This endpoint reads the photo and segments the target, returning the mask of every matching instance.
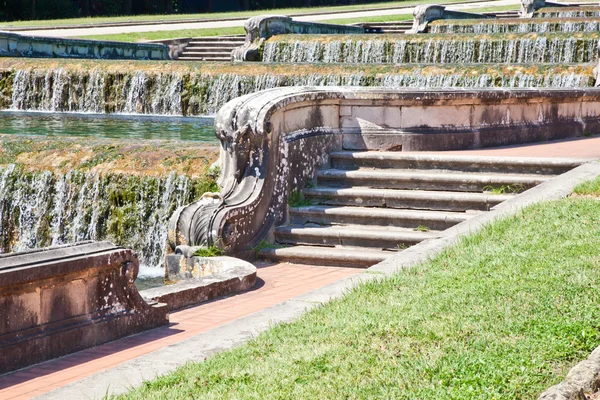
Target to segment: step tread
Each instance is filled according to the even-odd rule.
[[[318,214],[336,216],[362,216],[374,218],[383,217],[391,219],[404,219],[411,218],[423,220],[452,220],[457,222],[461,222],[470,218],[475,214],[468,214],[464,212],[435,211],[429,210],[393,209],[387,208],[365,207],[343,206],[332,206],[314,205],[310,206],[293,207],[289,209],[290,214],[301,215],[309,215]]]
[[[434,171],[430,170],[408,169],[395,169],[389,168],[383,169],[365,168],[367,167],[354,170],[334,169],[336,168],[318,171],[318,178],[341,178],[379,180],[401,179],[404,180],[416,181],[423,180],[445,182],[461,182],[467,180],[471,182],[501,182],[505,183],[512,182],[516,183],[525,182],[542,182],[552,178],[554,176],[548,175],[501,173],[497,173],[483,172],[481,173],[439,169]]]
[[[424,240],[439,237],[441,233],[440,231],[420,231],[406,228],[388,227],[361,225],[343,225],[321,226],[293,225],[283,225],[275,228],[275,235],[283,235],[304,236],[332,238],[363,238],[389,240]]]
[[[500,202],[508,200],[516,196],[515,194],[493,194],[474,192],[433,191],[421,190],[380,189],[374,189],[362,187],[341,188],[323,187],[308,188],[303,190],[304,195],[309,196],[357,196],[382,198],[380,197],[424,199],[434,198],[449,201],[464,199],[476,201],[483,201],[492,200],[495,202]]]
[[[371,249],[367,248],[339,247],[303,246],[302,245],[289,247],[260,249],[258,256],[268,258],[272,257],[285,258],[298,258],[315,261],[327,261],[337,263],[351,262],[362,263],[360,262],[376,263],[384,260],[397,253],[396,252]]]
[[[346,151],[330,152],[331,159],[339,159],[360,161],[361,160],[398,161],[423,161],[434,160],[442,162],[481,164],[495,164],[499,163],[515,165],[550,165],[572,167],[576,167],[582,164],[586,160],[582,160],[567,158],[548,158],[538,157],[534,158],[526,157],[505,157],[491,156],[451,155],[423,153],[384,152],[364,151],[360,152]]]

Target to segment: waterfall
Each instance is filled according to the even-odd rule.
[[[587,9],[584,7],[579,8],[570,8],[566,9],[556,8],[541,9],[536,12],[534,16],[536,18],[589,18],[600,17],[600,8],[596,7],[595,9]]]
[[[47,171],[29,172],[18,166],[11,165],[0,168],[0,252],[9,252],[86,240],[110,240],[117,244],[134,249],[140,257],[140,262],[145,268],[162,267],[167,236],[167,221],[176,208],[195,200],[207,189],[205,185],[184,175],[171,174],[166,178],[140,177],[131,175],[103,174],[73,170],[64,174]]]
[[[321,62],[328,63],[406,63],[413,64],[418,63],[431,64],[435,63],[452,64],[484,64],[495,63],[518,64],[549,63],[587,63],[597,60],[597,35],[590,35],[583,38],[528,35],[520,37],[512,38],[490,36],[486,37],[430,38],[393,39],[395,38],[363,40],[359,39],[335,40],[327,42],[300,40],[280,41],[274,40],[266,42],[264,50],[264,62],[309,63]]]
[[[592,21],[585,19],[579,20],[551,21],[542,21],[520,22],[516,23],[510,22],[490,21],[475,23],[465,23],[444,21],[431,24],[429,29],[431,34],[489,34],[512,33],[549,33],[562,32],[566,33],[585,32],[600,32],[600,20]]]
[[[87,113],[133,113],[194,116],[213,114],[225,103],[239,96],[265,89],[286,86],[384,86],[389,88],[418,87],[432,88],[451,87],[514,87],[511,82],[526,75],[534,87],[558,86],[554,82],[559,82],[559,87],[583,87],[591,85],[591,71],[570,72],[567,66],[548,71],[527,67],[528,72],[515,72],[519,67],[502,73],[503,66],[487,66],[497,70],[493,77],[481,72],[487,68],[464,67],[456,71],[450,66],[446,71],[443,66],[431,71],[422,66],[385,67],[369,66],[358,72],[349,66],[294,66],[293,71],[271,72],[271,64],[255,64],[256,74],[231,73],[202,74],[182,73],[152,73],[140,71],[129,73],[106,72],[96,69],[89,71],[76,71],[60,68],[52,70],[24,69],[13,71],[0,71],[0,83],[6,82],[4,92],[0,87],[0,102],[4,99],[5,108],[13,110],[82,112]],[[323,53],[315,52],[310,45],[309,57],[323,57],[332,62],[341,57],[358,63],[391,61],[396,62],[442,61],[469,62],[502,62],[507,58],[520,62],[541,62],[552,52],[552,62],[569,63],[575,58],[588,58],[595,54],[595,43],[584,48],[578,40],[554,40],[524,38],[519,41],[501,41],[489,39],[448,42],[430,40],[419,48],[404,40],[389,42],[380,40],[335,42],[323,47]],[[272,58],[280,46],[270,45]],[[298,42],[296,49],[300,49],[305,42]],[[290,52],[290,57],[301,57]],[[555,79],[546,79],[550,75]]]

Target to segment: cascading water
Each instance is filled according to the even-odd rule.
[[[134,176],[130,175],[104,174],[74,170],[64,174],[47,171],[28,172],[12,164],[0,169],[0,252],[10,252],[51,245],[56,245],[85,240],[110,240],[120,245],[130,247],[137,251],[142,265],[149,267],[162,267],[167,237],[167,220],[176,208],[195,200],[206,188],[187,176],[172,174],[164,178]]]
[[[472,23],[454,23],[445,21],[438,23],[431,24],[428,31],[432,34],[488,34],[511,33],[546,33],[563,32],[567,33],[584,32],[600,32],[600,20],[591,20],[587,19],[555,21],[509,22],[511,23],[499,21]]]
[[[49,71],[33,69],[24,69],[8,72],[0,72],[0,82],[3,74],[8,82],[4,94],[0,91],[0,105],[12,110],[41,111],[61,111],[91,113],[134,113],[176,115],[202,115],[213,114],[229,100],[255,91],[284,86],[385,86],[390,88],[417,87],[441,88],[450,87],[514,87],[513,82],[529,81],[532,87],[578,87],[591,85],[591,73],[566,71],[500,72],[493,75],[463,68],[458,71],[431,71],[415,66],[398,72],[363,69],[359,72],[349,72],[342,68],[338,72],[325,68],[304,71],[298,66],[296,74],[259,72],[255,74],[224,73],[216,74],[195,74],[134,72],[117,74],[98,70],[86,71],[71,71],[61,68]],[[334,42],[323,49],[328,61],[339,57],[349,57],[352,62],[386,61],[383,54],[392,55],[394,62],[416,62],[421,59],[442,60],[460,59],[466,62],[482,54],[476,47],[491,53],[503,52],[520,61],[542,58],[536,45],[551,48],[556,54],[555,61],[568,62],[578,53],[577,43],[560,42],[558,47],[541,39],[528,43],[529,52],[524,52],[520,43],[499,43],[492,41],[482,41],[439,46],[440,42],[430,42],[422,50],[411,49],[406,40],[387,44],[381,41],[340,43]],[[501,55],[488,54],[484,59],[475,58],[479,62],[503,59]]]
[[[310,63],[320,62],[329,63],[400,63],[484,64],[495,63],[518,64],[549,63],[584,63],[596,61],[598,38],[596,34],[584,37],[528,35],[514,38],[489,36],[483,37],[473,37],[469,36],[449,38],[409,39],[397,39],[393,38],[364,40],[358,39],[336,40],[324,42],[312,40],[273,40],[265,43],[263,62]]]
[[[591,18],[600,17],[600,8],[596,7],[592,9],[588,9],[584,7],[579,8],[571,8],[567,9],[555,8],[543,8],[539,10],[535,13],[535,18]]]

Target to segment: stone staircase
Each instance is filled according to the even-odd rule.
[[[234,49],[243,45],[245,41],[245,35],[235,35],[233,36],[205,37],[192,39],[183,50],[179,57],[179,60],[184,61],[209,61],[226,62],[231,61],[231,53]]]
[[[404,21],[396,21],[388,22],[372,23],[368,23],[356,24],[365,28],[366,33],[374,33],[397,34],[404,34],[408,30],[412,28],[413,22],[412,20],[408,20]]]
[[[288,223],[274,229],[275,246],[259,250],[259,257],[274,261],[365,268],[384,260],[399,251],[428,239],[439,237],[442,231],[451,227],[514,197],[518,194],[578,165],[571,160],[560,160],[465,157],[430,155],[410,155],[393,152],[343,152],[330,153],[330,168],[318,172],[315,186],[303,189],[300,203],[290,207]]]

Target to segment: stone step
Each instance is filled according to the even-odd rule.
[[[391,251],[384,251],[369,249],[337,247],[299,246],[279,248],[267,248],[259,251],[258,256],[265,259],[275,261],[327,266],[332,266],[362,268],[367,268],[380,262],[386,259],[396,253]]]
[[[426,227],[432,230],[444,230],[468,219],[474,215],[461,212],[447,212],[420,210],[409,210],[385,208],[354,207],[350,206],[339,207],[330,206],[305,206],[301,207],[293,207],[289,209],[290,220],[292,224],[300,225],[308,223],[350,225],[362,224],[366,225],[387,226],[410,228]]]
[[[342,151],[330,153],[331,167],[338,169],[355,169],[367,167],[371,168],[386,169],[455,170],[469,172],[484,172],[522,174],[557,175],[564,173],[582,164],[581,160],[553,158],[498,157],[466,156],[389,152],[363,152]]]
[[[208,37],[201,37],[193,38],[189,41],[190,45],[191,43],[204,42],[220,42],[224,41],[235,42],[244,42],[245,40],[245,36],[220,36],[212,37],[206,36]]]
[[[231,57],[231,52],[229,51],[214,51],[210,50],[194,51],[187,51],[187,49],[181,54],[184,56],[193,57],[191,56],[198,57]]]
[[[221,48],[235,48],[241,46],[242,42],[234,42],[228,41],[226,42],[197,42],[189,43],[186,48],[187,49],[194,48],[192,49],[201,48],[210,48],[214,47]]]
[[[393,189],[443,190],[468,192],[483,191],[487,188],[517,192],[521,192],[542,183],[551,178],[550,176],[532,175],[502,174],[483,174],[447,171],[396,170],[392,169],[382,170],[366,169],[352,170],[330,169],[319,171],[317,175],[319,185],[338,187],[361,187]]]
[[[231,57],[197,57],[191,56],[193,57],[180,56],[177,61],[195,61],[216,62],[227,62],[231,61]]]
[[[315,187],[303,189],[304,196],[316,204],[323,205],[372,207],[384,207],[398,209],[404,209],[408,208],[421,210],[454,211],[463,212],[467,210],[475,210],[486,211],[490,208],[514,197],[514,194],[499,194],[456,192],[383,189]]]
[[[440,231],[422,231],[398,228],[357,225],[329,226],[286,225],[275,228],[274,232],[277,243],[303,245],[348,246],[354,246],[384,249],[401,249],[421,242],[427,239],[439,237]]]

